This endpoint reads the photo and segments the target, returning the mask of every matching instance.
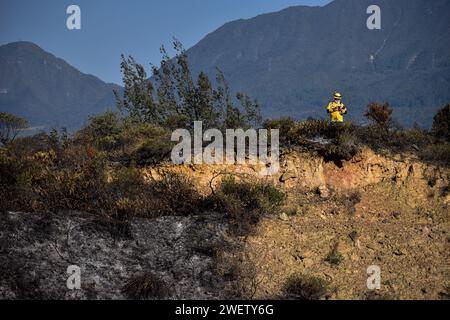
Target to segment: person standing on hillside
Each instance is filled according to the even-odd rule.
[[[335,92],[334,96],[334,100],[328,104],[327,111],[330,115],[330,119],[332,123],[340,122],[344,122],[344,115],[347,114],[347,110],[346,106],[342,103],[342,97],[341,93],[337,92]]]

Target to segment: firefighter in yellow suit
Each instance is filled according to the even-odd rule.
[[[342,97],[341,93],[337,92],[334,95],[334,101],[333,101],[328,104],[327,111],[330,115],[330,119],[332,123],[339,122],[344,122],[344,115],[347,114],[347,110],[346,106],[342,103]]]

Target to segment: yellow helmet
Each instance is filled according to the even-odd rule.
[[[334,99],[340,100],[342,98],[342,94],[338,92],[335,92],[334,97]]]

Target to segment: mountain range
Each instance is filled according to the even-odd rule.
[[[428,128],[436,111],[450,101],[450,0],[376,0],[381,10],[381,30],[369,30],[365,24],[370,15],[367,10],[374,0],[336,0],[323,7],[294,6],[278,12],[261,15],[251,19],[230,22],[209,34],[187,52],[194,74],[204,70],[213,79],[218,67],[223,71],[233,91],[244,91],[259,100],[265,117],[291,116],[295,118],[326,117],[325,107],[335,90],[342,92],[349,111],[349,118],[359,121],[363,119],[364,109],[369,102],[389,102],[395,109],[394,115],[400,123],[409,126],[416,122]],[[0,46],[0,111],[12,112],[29,119],[32,124],[48,128],[64,126],[73,129],[80,127],[90,115],[99,113],[114,106],[113,89],[121,89],[118,85],[105,83],[92,75],[83,74],[67,63],[29,42],[18,42]]]
[[[85,123],[89,116],[103,112],[108,108],[113,108],[115,103],[113,89],[120,89],[120,86],[113,84],[107,84],[94,76],[82,73],[66,62],[45,51],[35,44],[30,42],[16,42],[0,46],[0,111],[10,112],[25,118],[34,126],[47,130],[53,127],[65,127],[70,130],[74,130],[80,127]]]

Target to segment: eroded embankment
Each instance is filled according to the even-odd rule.
[[[209,212],[200,216],[135,219],[125,225],[111,223],[95,216],[78,213],[62,213],[55,215],[16,213],[2,214],[0,226],[0,298],[134,298],[141,291],[150,293],[143,298],[191,298],[196,299],[238,297],[251,298],[282,298],[287,296],[286,285],[292,275],[315,276],[328,283],[321,297],[339,299],[354,299],[375,297],[436,299],[448,297],[449,277],[449,169],[421,163],[413,159],[385,158],[366,150],[339,166],[307,153],[289,152],[282,155],[280,173],[269,177],[260,177],[258,166],[163,166],[143,169],[146,178],[157,178],[160,170],[171,170],[188,175],[205,195],[229,172],[246,179],[262,179],[281,187],[288,195],[286,204],[276,212],[261,219],[254,233],[243,237],[230,237],[223,215]],[[382,270],[382,288],[376,293],[368,292],[366,267],[377,264]],[[82,269],[82,290],[72,292],[66,288],[67,267],[74,264]]]
[[[286,152],[281,155],[280,162],[280,170],[272,176],[261,176],[261,165],[185,165],[175,166],[171,165],[152,167],[144,170],[144,175],[157,179],[159,170],[171,170],[189,176],[195,181],[197,186],[206,193],[210,192],[211,187],[215,187],[225,174],[233,174],[239,177],[250,178],[267,181],[288,190],[299,190],[326,189],[339,194],[358,191],[365,187],[383,182],[392,182],[399,187],[410,187],[416,190],[415,194],[420,194],[428,196],[430,191],[436,191],[436,197],[447,196],[445,189],[448,188],[450,177],[450,168],[437,166],[423,163],[411,158],[403,158],[399,155],[389,158],[378,155],[369,149],[365,149],[349,161],[345,161],[339,166],[332,162],[325,162],[322,157],[312,155],[308,153],[293,152]]]

